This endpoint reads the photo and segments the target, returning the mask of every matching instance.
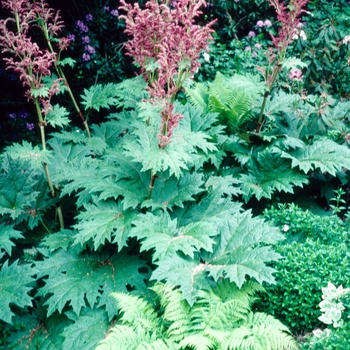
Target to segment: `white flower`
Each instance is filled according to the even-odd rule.
[[[203,55],[204,61],[205,59],[208,63],[210,60],[210,55],[206,52],[204,52]]]
[[[346,44],[350,42],[350,35],[346,35],[348,36],[345,36],[342,42],[344,43],[342,44]]]
[[[290,226],[286,224],[282,227],[282,231],[285,232],[289,231],[290,227]]]

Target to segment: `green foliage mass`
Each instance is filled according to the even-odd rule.
[[[261,286],[253,282],[248,282],[239,290],[234,283],[218,283],[215,289],[198,291],[197,301],[191,308],[186,301],[181,300],[181,293],[166,284],[157,283],[153,288],[159,299],[155,307],[139,298],[121,293],[113,293],[112,296],[116,299],[118,307],[122,313],[119,323],[112,328],[106,338],[98,344],[96,350],[129,349],[185,349],[189,347],[195,349],[264,349],[268,350],[285,348],[292,349],[298,349],[297,344],[289,334],[287,328],[277,320],[264,313],[251,313],[250,308],[256,291],[263,290]]]

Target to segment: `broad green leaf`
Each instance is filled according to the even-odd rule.
[[[87,308],[83,308],[79,317],[74,312],[70,311],[65,313],[74,323],[66,327],[61,335],[65,338],[62,344],[62,349],[75,349],[94,350],[98,342],[105,337],[105,335],[108,331],[109,326],[110,326],[107,313],[103,308],[93,309]]]
[[[57,310],[60,314],[67,303],[72,307],[73,312],[79,315],[82,308],[88,305],[92,308],[105,305],[110,318],[114,316],[116,312],[114,304],[108,297],[111,292],[119,291],[128,292],[128,286],[137,290],[144,288],[144,275],[139,273],[139,269],[146,266],[136,257],[130,256],[124,252],[116,253],[112,256],[105,254],[97,254],[78,253],[70,247],[67,251],[59,250],[53,253],[42,251],[46,256],[45,260],[36,262],[36,267],[39,272],[37,277],[44,277],[45,284],[39,291],[39,295],[48,297],[44,305],[48,306],[48,317]]]
[[[33,286],[28,286],[36,280],[32,276],[36,274],[37,270],[27,265],[19,265],[17,261],[9,265],[8,261],[5,261],[0,271],[0,319],[5,322],[10,323],[12,322],[12,318],[14,314],[11,310],[10,305],[13,304],[19,307],[23,308],[27,306],[32,306],[32,299],[28,293],[32,290]]]
[[[53,350],[62,349],[62,343],[64,339],[61,334],[66,326],[67,326],[71,323],[66,316],[56,313],[47,318],[46,318],[42,312],[41,306],[35,307],[35,311],[30,314],[28,312],[24,315],[14,317],[14,326],[16,331],[11,333],[10,337],[7,339],[8,343],[6,349],[11,350]]]
[[[174,206],[183,207],[183,203],[187,201],[194,201],[195,197],[194,196],[203,191],[202,184],[203,184],[202,175],[195,173],[192,174],[188,173],[178,179],[174,176],[168,177],[163,173],[156,177],[154,187],[152,191],[151,198],[142,202],[142,207],[147,207],[152,206],[153,209],[158,208],[168,208],[170,209]]]
[[[306,145],[304,149],[299,149],[289,152],[282,152],[281,157],[293,160],[292,161],[292,167],[298,167],[305,173],[316,170],[323,172],[321,173],[327,172],[335,177],[337,171],[341,171],[343,168],[350,169],[350,149],[346,146],[338,144],[330,139],[316,140],[312,145]]]
[[[258,165],[254,164],[249,167],[249,174],[240,174],[241,188],[244,194],[245,201],[248,201],[253,195],[259,200],[262,198],[270,198],[275,191],[290,193],[294,193],[294,187],[297,186],[301,187],[309,182],[306,176],[291,168],[289,162],[282,159],[278,153],[274,154],[268,149],[258,153],[257,160]]]
[[[139,214],[133,222],[134,227],[130,231],[130,237],[136,237],[141,240],[141,250],[154,250],[153,257],[153,261],[161,260],[168,255],[174,255],[174,253],[179,251],[193,258],[195,253],[203,249],[207,251],[212,251],[212,246],[214,242],[211,236],[218,234],[212,230],[210,226],[206,225],[205,223],[195,222],[183,227],[177,227],[176,219],[172,220],[167,212],[162,212],[157,216],[150,213],[143,214]]]
[[[42,180],[41,173],[38,174],[36,170],[31,167],[25,160],[25,162],[18,159],[13,160],[9,156],[5,156],[3,163],[3,170],[1,175],[0,173],[0,214],[9,214],[13,220],[21,215],[27,208],[31,208],[33,203],[35,203],[38,192],[33,189],[39,180]]]
[[[10,257],[12,252],[12,247],[16,246],[15,245],[15,243],[11,240],[14,239],[24,238],[20,231],[14,229],[13,225],[5,225],[4,223],[0,223],[0,252],[5,251]]]
[[[60,66],[64,66],[68,65],[72,68],[74,68],[75,64],[76,64],[76,60],[73,59],[69,57],[68,57],[64,58],[65,59],[59,61],[58,63]]]
[[[32,146],[31,142],[22,141],[22,145],[18,143],[12,145],[6,148],[6,154],[13,159],[18,159],[23,161],[27,161],[29,163],[34,167],[38,168],[42,168],[42,163],[49,163],[52,158],[51,152],[47,150],[41,150],[39,146]]]
[[[98,251],[98,248],[106,243],[106,241],[116,243],[118,244],[118,252],[126,245],[126,243],[133,219],[135,215],[132,209],[123,210],[123,205],[119,200],[118,204],[114,201],[94,201],[94,204],[84,204],[85,211],[81,211],[77,217],[78,223],[74,227],[79,232],[75,235],[74,244],[79,244],[83,247],[91,240],[93,241],[94,249]]]
[[[181,210],[174,210],[174,214],[178,219],[178,226],[185,226],[193,222],[204,222],[208,225],[213,227],[216,231],[217,224],[226,217],[232,215],[241,210],[241,204],[238,202],[233,202],[230,197],[225,197],[224,195],[227,190],[226,186],[219,185],[221,186],[211,186],[208,189],[208,194],[202,197],[199,203],[189,203]]]
[[[218,235],[214,237],[215,242],[212,253],[208,251],[203,251],[200,255],[195,255],[193,259],[174,254],[166,256],[164,259],[157,262],[158,268],[152,273],[152,279],[161,280],[165,280],[172,285],[178,286],[184,297],[192,306],[196,297],[196,291],[203,289],[209,288],[210,282],[210,277],[215,281],[226,278],[235,283],[240,288],[244,283],[248,277],[253,277],[260,283],[266,282],[270,283],[274,283],[274,279],[273,274],[275,270],[265,264],[279,259],[280,255],[274,252],[268,244],[274,244],[285,238],[279,233],[279,229],[271,227],[261,219],[257,218],[253,218],[250,212],[247,211],[243,213],[236,212],[236,214],[223,218],[217,226]]]
[[[52,106],[52,110],[50,111],[46,117],[46,121],[53,127],[64,127],[68,125],[70,121],[68,117],[66,116],[70,114],[69,113],[66,108],[57,104]]]
[[[44,97],[48,97],[49,93],[49,87],[47,86],[42,86],[38,88],[32,88],[30,89],[30,93],[31,97],[35,98]]]
[[[86,110],[90,108],[94,109],[98,111],[102,108],[108,108],[111,106],[116,105],[118,101],[116,98],[116,84],[112,83],[109,83],[104,85],[100,84],[96,84],[88,89],[84,89],[84,94],[80,95],[83,100],[82,103],[85,107]]]
[[[40,245],[48,248],[50,252],[52,252],[61,248],[66,251],[72,244],[77,233],[77,232],[67,229],[63,229],[58,232],[51,234],[47,236],[42,240],[41,239]]]
[[[281,91],[270,97],[267,100],[265,107],[265,113],[269,118],[274,119],[274,115],[282,111],[285,112],[290,111],[292,102],[296,100],[296,95],[292,94],[285,93],[284,91]]]
[[[299,67],[300,68],[306,68],[307,66],[307,64],[299,59],[295,57],[291,57],[286,59],[282,62],[282,66],[287,69],[295,68]]]

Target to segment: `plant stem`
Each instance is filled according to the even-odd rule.
[[[87,134],[88,138],[91,138],[91,135],[87,121],[84,117],[82,112],[81,111],[70,87],[67,79],[62,69],[59,64],[60,55],[61,51],[60,53],[59,51],[58,58],[54,63],[55,68],[58,75],[63,81],[66,88],[73,104],[78,114],[82,121]],[[46,24],[42,22],[41,26],[48,46],[49,50],[51,53],[55,53],[55,52],[52,46],[47,28]]]
[[[149,186],[148,191],[147,199],[150,199],[154,188],[154,184],[156,179],[158,176],[155,174],[153,174],[151,178]]]

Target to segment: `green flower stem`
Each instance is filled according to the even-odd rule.
[[[62,69],[58,63],[60,59],[60,56],[61,52],[59,52],[58,55],[58,60],[54,62],[54,65],[58,75],[63,81],[66,88],[73,104],[78,114],[82,121],[87,134],[88,138],[91,138],[91,135],[89,127],[87,121],[84,117],[82,112],[81,111],[70,87],[68,83],[68,81]],[[52,46],[47,28],[46,24],[42,21],[39,21],[43,31],[49,50],[51,53],[55,53],[55,52]]]
[[[43,150],[46,151],[46,143],[45,128],[46,122],[43,120],[41,112],[39,103],[38,98],[35,98],[34,101],[39,121],[40,136]],[[43,163],[44,171],[51,194],[52,197],[56,197],[56,192],[52,183],[52,182],[48,166],[49,165],[45,162]],[[57,211],[59,222],[61,229],[63,229],[64,228],[64,224],[63,215],[61,207],[57,207]]]
[[[270,82],[267,87],[269,89],[265,92],[263,102],[260,110],[256,131],[257,135],[259,133],[263,124],[263,120],[267,99],[269,96],[272,90],[274,84],[277,79],[280,72],[282,68],[282,64],[285,58],[286,54],[286,48],[285,48],[281,50],[279,57],[275,62],[272,74],[272,77]]]

